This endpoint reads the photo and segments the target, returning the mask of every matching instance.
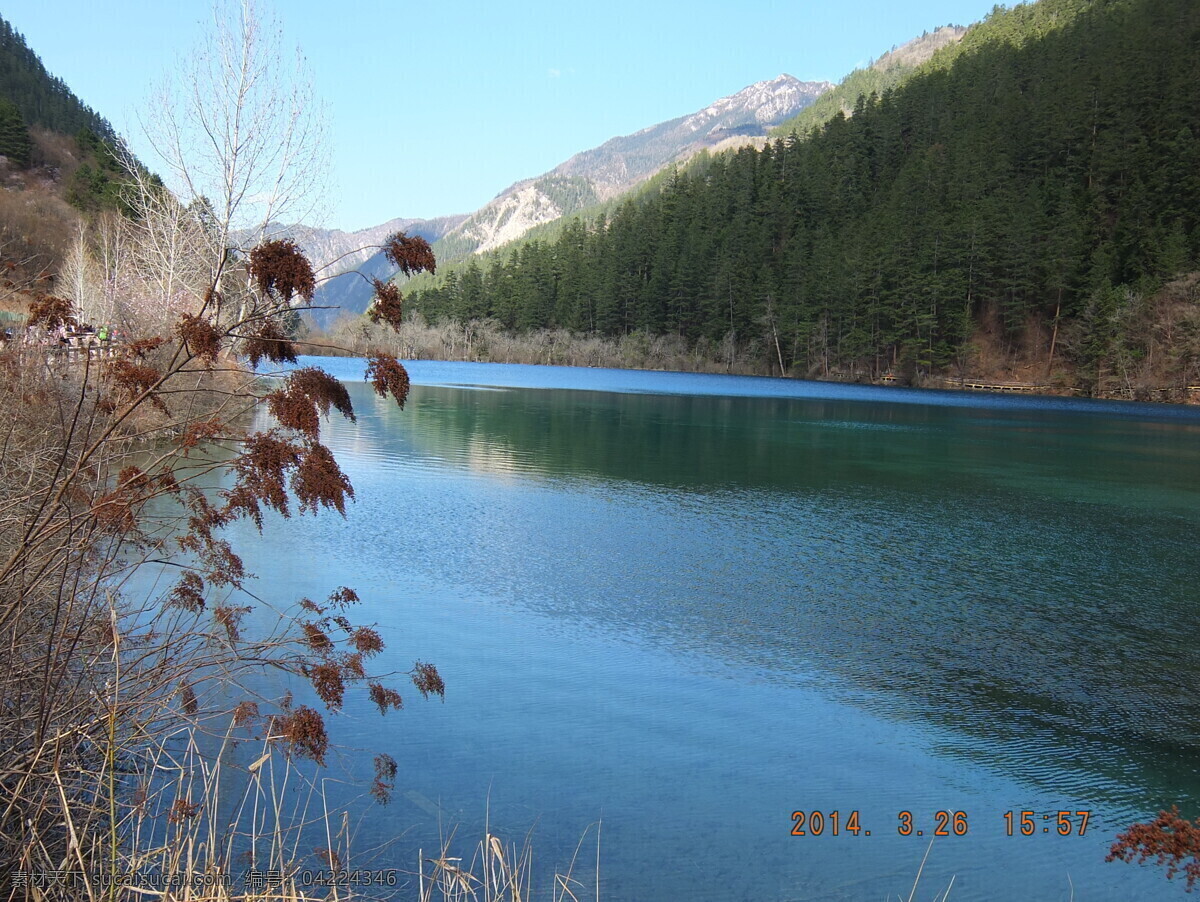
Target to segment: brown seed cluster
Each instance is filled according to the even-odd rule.
[[[38,326],[53,330],[65,326],[73,325],[76,321],[75,311],[70,301],[53,295],[41,294],[30,303],[29,308],[28,326]]]
[[[132,359],[117,358],[108,360],[105,368],[107,379],[117,394],[127,402],[133,401],[152,389],[163,375],[150,364],[136,363]],[[164,413],[167,409],[161,398],[152,394],[147,399]]]
[[[360,653],[345,654],[340,658],[339,663],[344,674],[351,679],[358,680],[364,679],[366,675],[365,668],[363,662],[363,655]]]
[[[198,714],[199,708],[197,697],[193,688],[190,684],[185,681],[180,685],[180,699],[181,705],[185,713],[192,716]]]
[[[354,492],[349,479],[338,465],[331,451],[325,446],[314,442],[309,445],[296,470],[291,486],[298,500],[301,513],[311,510],[315,515],[320,507],[332,507],[344,516],[346,498],[354,499]]]
[[[368,656],[376,654],[382,650],[384,646],[382,638],[378,631],[370,627],[363,626],[356,629],[351,636],[351,641],[355,648],[361,653]]]
[[[311,302],[315,288],[315,276],[311,265],[301,249],[290,238],[262,242],[251,251],[249,261],[249,271],[263,294],[280,296],[286,302],[297,295]]]
[[[224,630],[228,639],[232,642],[240,640],[240,628],[242,617],[252,609],[247,606],[239,606],[221,605],[213,608],[213,615],[215,620]]]
[[[234,726],[239,727],[251,725],[258,718],[259,712],[257,703],[250,701],[241,701],[234,709],[232,718]]]
[[[433,274],[436,270],[436,261],[429,243],[419,236],[407,236],[405,232],[401,231],[389,235],[383,246],[385,258],[405,274],[409,276],[415,273],[427,271]]]
[[[402,410],[410,389],[410,380],[406,369],[392,356],[379,351],[367,358],[368,364],[365,375],[378,395],[385,398],[390,394]]]
[[[175,538],[180,550],[195,555],[202,564],[205,577],[210,584],[218,586],[239,586],[246,574],[242,560],[233,550],[228,541],[219,537],[217,531],[232,521],[238,512],[227,504],[220,507],[211,504],[204,492],[194,487],[181,491],[182,499],[190,512],[187,532]]]
[[[288,743],[291,751],[323,765],[329,742],[323,718],[318,712],[310,707],[301,705],[291,712],[275,718],[274,726]]]
[[[192,571],[186,571],[169,594],[167,602],[168,606],[181,608],[192,613],[198,613],[205,608],[204,590],[205,586],[204,580],[196,573]]]
[[[291,372],[285,379],[282,387],[268,394],[266,398],[270,412],[284,427],[296,430],[315,440],[319,433],[319,415],[328,414],[331,408],[336,410],[351,421],[356,420],[349,394],[344,384],[332,376],[316,367],[305,367]]]
[[[417,661],[412,672],[412,679],[414,684],[426,699],[431,694],[435,694],[444,699],[445,693],[445,683],[434,665]]]
[[[1186,891],[1191,892],[1200,876],[1200,818],[1195,823],[1182,817],[1174,805],[1170,811],[1161,811],[1153,821],[1131,825],[1125,833],[1119,833],[1105,861],[1119,860],[1142,863],[1152,858],[1160,865],[1165,865],[1168,880],[1181,872],[1186,876]]]
[[[154,336],[152,337],[145,337],[136,339],[125,346],[125,355],[131,359],[145,360],[151,353],[166,343],[166,339],[160,336]]]
[[[374,764],[376,776],[378,779],[391,781],[396,777],[398,770],[397,762],[389,754],[380,754],[374,758]]]
[[[382,281],[376,278],[372,280],[375,292],[375,298],[368,311],[369,318],[375,323],[384,322],[397,332],[401,328],[403,315],[403,300],[400,290],[394,283]]]
[[[322,866],[336,871],[343,869],[341,858],[336,851],[325,847],[318,847],[313,850],[315,855]]]
[[[172,823],[180,823],[185,820],[190,820],[195,818],[199,813],[202,806],[198,803],[193,803],[183,799],[176,799],[172,807],[168,816],[168,820]]]
[[[358,603],[360,599],[356,592],[351,588],[342,586],[329,595],[329,603],[334,606],[343,608],[349,605]]]
[[[280,327],[272,320],[268,318],[257,330],[243,341],[241,352],[249,361],[252,367],[257,367],[262,359],[266,359],[276,363],[297,361],[296,348]]]
[[[212,440],[222,435],[225,425],[218,419],[214,417],[208,419],[189,422],[185,428],[180,439],[180,446],[186,452]]]
[[[332,710],[341,708],[344,700],[345,686],[341,667],[331,661],[309,666],[307,675],[319,698]]]
[[[310,622],[306,622],[302,624],[302,629],[305,634],[305,642],[314,652],[323,653],[331,651],[334,647],[333,642],[317,623]]]
[[[290,515],[286,482],[288,472],[298,466],[303,451],[302,447],[277,434],[273,431],[251,434],[245,438],[243,452],[235,467],[236,480],[234,488],[226,492],[227,506],[230,512],[249,516],[261,530],[262,524],[261,503],[285,516]]]
[[[189,352],[194,356],[210,366],[215,365],[221,349],[221,333],[207,320],[202,317],[185,314],[175,326],[176,334],[185,342]]]
[[[156,482],[137,466],[127,466],[119,472],[116,487],[97,498],[91,512],[99,527],[123,534],[133,533],[137,526],[137,509],[154,494]],[[174,481],[172,476],[168,485],[163,487],[169,490]]]
[[[387,754],[380,754],[374,758],[375,778],[370,791],[373,797],[381,804],[387,804],[390,800],[398,768],[394,758]]]
[[[400,710],[403,706],[402,698],[396,690],[386,687],[379,683],[373,682],[369,684],[369,694],[372,702],[377,705],[382,715],[386,714],[389,707]]]

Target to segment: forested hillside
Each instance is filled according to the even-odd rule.
[[[492,318],[515,330],[555,327],[614,335],[640,330],[714,344],[730,338],[753,345],[781,371],[805,374],[897,371],[908,375],[967,365],[981,335],[1045,356],[1046,370],[1065,355],[1087,391],[1160,351],[1158,363],[1172,379],[1195,379],[1196,298],[1175,292],[1169,310],[1147,307],[1163,283],[1197,266],[1200,213],[1200,6],[1189,0],[1044,0],[1034,6],[997,10],[958,45],[946,48],[900,89],[861,99],[851,117],[837,116],[819,131],[709,160],[596,225],[573,224],[554,242],[529,243],[501,264],[450,273],[444,285],[413,293],[412,304],[431,318]]]
[[[73,135],[85,129],[106,140],[115,140],[115,132],[106,120],[79,100],[61,79],[49,74],[39,58],[26,44],[22,35],[14,30],[10,23],[0,18],[0,96],[10,102],[20,113],[26,126],[39,126],[55,132]]]
[[[0,260],[6,268],[5,286],[0,289],[0,310],[21,312],[28,298],[20,289],[38,276],[38,286],[45,287],[42,275],[57,272],[71,243],[77,237],[81,218],[109,210],[124,211],[120,187],[127,179],[127,159],[118,150],[119,139],[108,122],[79,99],[62,80],[50,74],[12,25],[0,18],[0,192]]]
[[[814,103],[786,122],[772,130],[773,134],[786,136],[793,132],[805,133],[813,128],[822,126],[840,110],[847,113],[852,111],[859,96],[883,92],[888,89],[897,87],[905,81],[938,50],[960,40],[966,29],[960,26],[946,25],[926,33],[886,53],[866,67],[855,69],[833,88],[816,99]]]

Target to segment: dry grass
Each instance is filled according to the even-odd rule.
[[[292,420],[262,432],[247,432],[251,412],[264,402],[264,388],[240,361],[250,345],[275,360],[295,354],[287,339],[259,340],[289,309],[274,287],[256,290],[234,275],[218,273],[213,285],[195,296],[167,334],[143,334],[104,360],[48,355],[36,334],[0,349],[0,394],[9,400],[0,439],[0,748],[0,884],[14,900],[144,898],[120,882],[127,874],[182,881],[165,899],[237,898],[229,888],[191,883],[234,874],[232,855],[248,842],[252,858],[283,874],[282,897],[313,897],[293,876],[301,849],[289,841],[327,816],[319,805],[282,817],[282,796],[294,779],[286,767],[264,782],[259,774],[280,755],[323,763],[328,744],[324,718],[340,710],[345,693],[358,688],[398,708],[401,694],[369,671],[384,641],[370,625],[351,622],[357,595],[343,586],[323,601],[258,599],[249,589],[244,565],[221,531],[234,521],[343,507],[354,491],[321,439],[319,414],[334,409],[353,418],[340,384],[311,372],[283,379],[272,394]],[[263,729],[269,746],[233,819],[221,799],[219,757],[204,757],[199,739],[173,753],[181,735],[197,736],[236,717],[247,728]],[[263,668],[278,669],[313,685],[325,711],[254,694]],[[436,667],[417,661],[408,677],[422,696],[445,693]],[[241,623],[256,604],[274,609],[265,633],[251,635]],[[331,861],[347,862],[343,830],[329,830],[324,848]],[[160,591],[134,589],[148,564],[168,574]],[[371,793],[386,798],[396,771],[383,768]],[[78,885],[35,885],[67,874],[91,875]],[[318,895],[345,898],[336,887]]]
[[[419,314],[406,318],[394,332],[363,317],[343,317],[325,334],[314,334],[299,345],[303,353],[324,354],[340,352],[360,357],[373,348],[382,348],[402,359],[426,359],[676,371],[752,375],[779,374],[762,356],[760,346],[739,344],[727,338],[721,343],[702,341],[690,344],[678,335],[654,336],[640,331],[614,338],[555,329],[516,334],[506,331],[493,321],[429,324]]]
[[[473,846],[469,860],[453,855],[454,830],[443,840],[436,857],[426,858],[420,853],[418,876],[418,902],[530,902],[537,898],[533,888],[533,851],[531,836],[527,835],[520,847],[493,834],[485,818],[484,837]],[[585,899],[600,900],[601,825],[599,821],[585,830],[565,871],[556,871],[551,879],[550,894],[551,902],[581,902]],[[595,859],[594,878],[590,887],[575,877],[576,868],[592,827],[594,827]]]

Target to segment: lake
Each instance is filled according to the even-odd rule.
[[[928,851],[915,899],[932,899],[953,881],[952,900],[1183,899],[1183,884],[1155,869],[1102,860],[1117,831],[1172,804],[1200,815],[1200,609],[1196,589],[1200,511],[1200,410],[1177,407],[904,390],[751,378],[502,365],[411,362],[413,389],[405,411],[351,382],[358,423],[332,420],[324,433],[358,493],[348,512],[237,528],[233,537],[258,580],[254,591],[282,603],[351,585],[364,600],[357,619],[377,621],[389,646],[376,669],[407,671],[418,658],[436,663],[447,685],[445,701],[424,700],[408,685],[404,710],[383,716],[355,689],[330,733],[345,748],[331,764],[326,798],[353,807],[357,849],[388,843],[368,865],[412,870],[455,827],[454,853],[469,859],[485,828],[533,849],[536,898],[550,899],[549,875],[580,849],[575,873],[593,898],[598,834],[601,900],[905,900]],[[380,750],[399,762],[396,795],[384,808],[356,801]],[[347,380],[362,380],[362,361],[308,358]],[[1032,811],[1033,836],[1019,834],[1021,811]],[[1069,811],[1068,836],[1058,835],[1058,811]]]

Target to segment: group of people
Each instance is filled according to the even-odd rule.
[[[52,329],[6,326],[0,334],[5,344],[20,339],[26,344],[53,347],[63,350],[97,350],[101,353],[106,353],[116,343],[120,343],[121,337],[117,330],[108,325],[96,326],[85,324],[71,326],[65,324]]]
[[[96,350],[102,355],[108,353],[112,344],[116,339],[115,331],[107,324],[98,327],[88,324],[72,326],[61,326],[52,333],[51,342],[56,341],[61,349],[73,351],[86,350],[89,354]]]
[[[59,326],[54,335],[62,346],[89,347],[98,342],[102,345],[107,345],[112,339],[112,331],[108,325],[97,327],[90,325],[80,325],[72,327]]]

